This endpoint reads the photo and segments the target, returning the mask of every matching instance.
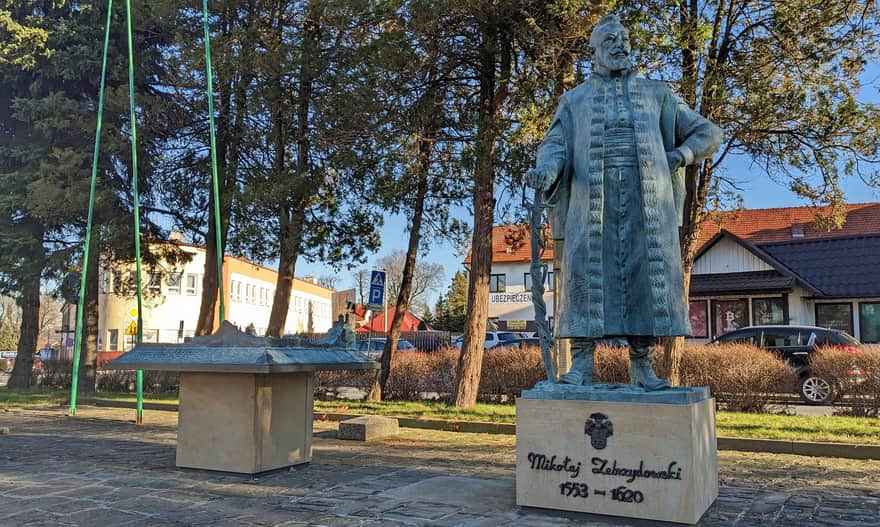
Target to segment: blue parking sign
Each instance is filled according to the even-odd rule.
[[[383,308],[386,275],[384,271],[374,271],[371,272],[370,288],[369,290],[368,307],[374,310]]]

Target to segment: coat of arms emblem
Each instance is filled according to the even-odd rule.
[[[590,415],[590,419],[585,422],[585,434],[589,436],[591,445],[596,449],[600,450],[605,448],[607,444],[607,438],[613,435],[613,425],[606,415],[597,412]]]

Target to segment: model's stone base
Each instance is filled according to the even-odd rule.
[[[602,401],[599,395],[588,400],[521,398],[517,399],[516,460],[516,492],[518,505],[692,524],[696,523],[718,495],[714,402],[711,398],[679,404],[620,402]]]
[[[269,374],[180,372],[179,417],[176,464],[180,467],[194,468],[252,474],[303,463],[310,462],[313,415],[312,373],[277,373]]]
[[[365,415],[340,422],[339,426],[338,435],[339,439],[363,441],[369,441],[373,439],[399,434],[399,424],[397,419],[388,417],[369,415]]]

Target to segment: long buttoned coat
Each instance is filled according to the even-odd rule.
[[[562,96],[554,119],[538,153],[537,167],[558,174],[544,197],[550,207],[549,220],[553,238],[564,241],[561,283],[557,283],[557,317],[555,335],[562,338],[581,337],[599,338],[608,335],[606,329],[603,266],[604,152],[603,148],[606,111],[612,88],[608,79],[594,72],[591,78]],[[685,194],[684,173],[682,169],[670,174],[666,152],[678,148],[688,164],[710,156],[721,144],[722,134],[719,128],[692,110],[663,82],[625,75],[632,110],[641,189],[644,232],[629,243],[645,243],[650,290],[641,293],[651,295],[652,312],[634,312],[627,315],[648,318],[642,326],[652,328],[654,336],[691,335],[691,330],[685,298],[678,228],[681,224]]]

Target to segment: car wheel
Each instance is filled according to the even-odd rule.
[[[808,374],[801,379],[799,391],[800,396],[809,404],[820,405],[825,404],[829,404],[835,400],[836,396],[834,386],[829,382],[826,379]]]

